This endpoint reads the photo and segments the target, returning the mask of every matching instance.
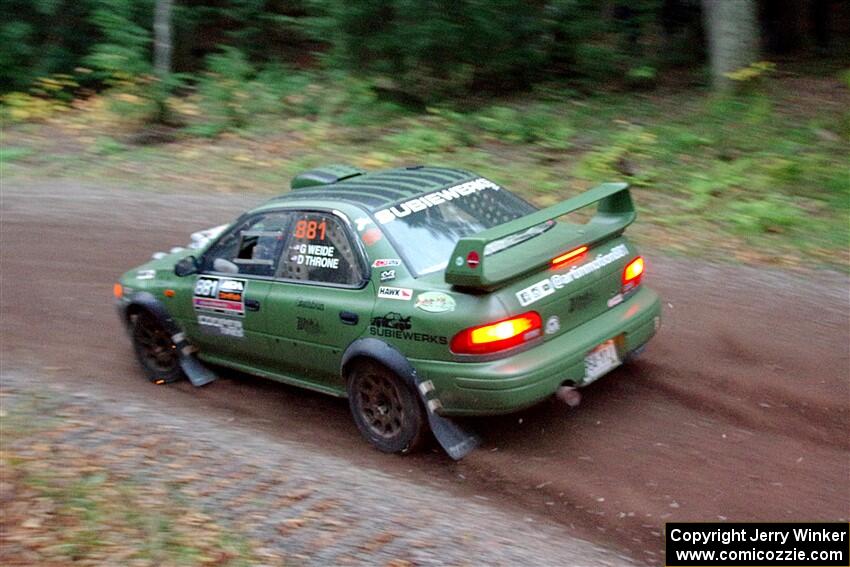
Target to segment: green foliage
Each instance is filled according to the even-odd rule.
[[[765,79],[770,75],[775,72],[776,64],[766,61],[753,62],[748,66],[726,74],[727,77],[736,83],[736,87],[739,92],[751,92],[756,91],[763,87]]]
[[[645,235],[654,245],[705,253],[787,263],[803,258],[833,265],[845,262],[849,230],[850,182],[846,166],[849,139],[840,135],[841,107],[805,107],[806,93],[792,93],[779,78],[772,78],[763,93],[717,97],[691,90],[647,96],[627,93],[585,97],[561,90],[555,81],[539,89],[540,96],[515,97],[487,105],[480,100],[458,105],[443,103],[416,113],[388,100],[370,80],[341,71],[303,71],[277,65],[256,65],[242,52],[225,49],[210,59],[210,69],[189,96],[167,100],[187,121],[193,134],[214,136],[230,130],[226,143],[213,144],[208,152],[202,141],[180,137],[167,147],[148,146],[144,151],[118,143],[114,126],[74,111],[45,127],[51,130],[66,121],[85,124],[82,159],[73,158],[75,143],[57,150],[54,143],[20,155],[21,147],[28,148],[41,126],[11,126],[27,133],[9,153],[7,176],[46,169],[72,177],[110,178],[130,169],[141,183],[168,185],[189,178],[207,186],[277,191],[293,173],[324,163],[351,161],[369,170],[415,163],[449,164],[490,176],[543,207],[598,182],[630,181],[642,213],[638,236]],[[149,100],[129,92],[113,91],[108,98],[129,108],[149,105]],[[85,107],[103,108],[97,97]]]
[[[186,76],[182,74],[175,74],[162,78],[154,76],[150,53],[151,33],[148,28],[138,23],[140,7],[145,9],[145,14],[149,16],[151,7],[149,2],[139,3],[132,0],[92,0],[93,9],[89,19],[100,31],[100,41],[94,44],[84,60],[112,90],[110,99],[113,111],[123,118],[140,123],[172,123],[174,115],[167,102],[172,93],[185,84]]]
[[[657,78],[657,71],[653,66],[647,65],[641,65],[643,66],[633,67],[628,70],[626,74],[626,78],[627,84],[636,89],[643,88],[648,88],[655,85]]]
[[[329,65],[392,81],[397,89],[429,101],[470,92],[501,92],[525,87],[554,71],[595,81],[608,80],[620,76],[627,66],[640,67],[633,63],[649,49],[644,41],[660,8],[657,0],[638,0],[618,7],[613,18],[606,4],[588,0],[554,0],[532,3],[521,0],[494,2],[487,0],[370,0],[361,2],[312,2],[318,14],[312,30],[316,38],[330,43],[331,49],[326,59]]]
[[[60,73],[70,74],[81,63],[91,44],[91,36],[97,34],[88,20],[91,3],[53,0],[3,0],[2,5],[3,20],[0,25],[0,73],[0,93],[14,91],[27,91],[37,78]]]
[[[26,63],[33,60],[35,49],[34,41],[32,37],[34,32],[32,25],[27,22],[14,20],[0,24],[0,44],[3,48],[0,52],[0,75],[3,87],[7,89],[26,88],[34,77],[34,73]]]
[[[59,112],[67,109],[67,105],[63,101],[49,98],[38,97],[27,93],[13,92],[0,97],[0,117],[11,122],[25,122],[30,121],[35,122],[44,121]]]
[[[209,56],[207,70],[197,81],[197,95],[203,119],[190,126],[189,132],[197,135],[214,136],[226,131],[261,126],[266,117],[281,116],[312,118],[318,117],[346,127],[363,127],[404,114],[403,109],[395,103],[381,99],[370,82],[341,72],[315,73],[300,71],[278,65],[253,66],[242,51],[231,47],[222,47],[220,53]]]
[[[306,105],[300,109],[295,108],[291,110],[296,114],[305,110],[312,114],[335,121],[344,126],[359,127],[371,125],[405,113],[397,103],[381,99],[375,87],[370,81],[339,71],[313,77],[303,96]]]
[[[776,233],[785,231],[802,221],[802,212],[785,198],[773,196],[764,199],[733,202],[730,206],[726,218],[740,231],[745,234],[754,235],[765,233]]]
[[[230,0],[217,7],[209,7],[210,15],[215,15],[219,22],[226,22],[225,29],[226,43],[245,53],[252,61],[269,62],[274,61],[294,45],[306,39],[309,24],[304,17],[305,9],[300,0],[293,0],[272,3],[265,0]]]
[[[94,151],[97,155],[106,156],[115,155],[127,150],[127,147],[123,144],[113,138],[106,136],[102,136],[95,139]]]
[[[85,59],[86,64],[106,74],[107,80],[122,83],[133,80],[137,77],[150,74],[152,68],[148,51],[151,40],[150,31],[134,22],[134,8],[137,4],[132,0],[93,0],[94,9],[90,18],[101,34],[101,40],[93,46],[89,54]]]
[[[207,71],[199,80],[197,86],[206,123],[201,127],[206,130],[194,132],[214,135],[229,129],[241,128],[247,125],[251,113],[248,104],[253,97],[258,96],[258,92],[252,92],[250,81],[255,71],[242,52],[232,47],[222,47],[221,52],[211,55],[207,59]]]
[[[417,125],[400,132],[390,135],[386,139],[391,145],[391,150],[402,154],[423,157],[439,153],[452,151],[457,142],[452,133],[444,129],[436,128],[426,125]]]
[[[174,69],[182,73],[198,73],[208,64],[207,58],[222,45],[239,50],[256,70],[280,64],[300,69],[335,71],[379,85],[379,102],[390,93],[405,105],[423,107],[448,100],[485,97],[526,90],[538,83],[556,80],[582,91],[624,87],[638,91],[654,87],[671,67],[687,65],[696,74],[704,59],[700,3],[694,0],[538,0],[359,0],[351,3],[334,0],[232,0],[209,2],[187,0],[175,3],[173,15]],[[94,89],[136,79],[150,73],[152,25],[155,0],[4,0],[0,36],[0,92],[26,92],[36,78],[88,66],[96,71],[85,78]],[[745,90],[756,89],[772,71],[771,64],[760,62],[730,74]]]
[[[574,133],[573,129],[564,117],[559,117],[548,108],[543,106],[532,106],[520,109],[498,106],[494,106],[480,112],[473,117],[474,124],[484,132],[503,142],[530,144],[549,150],[565,150],[571,145],[570,141]]]
[[[850,69],[845,69],[839,74],[840,78],[845,86],[846,88],[850,89]]]
[[[32,149],[24,147],[0,147],[0,164],[4,164],[9,163],[26,158],[34,153]]]
[[[604,44],[600,45],[589,43],[581,43],[573,48],[573,60],[570,66],[587,87],[591,89],[597,84],[611,80],[625,64],[621,54],[612,46]]]
[[[634,185],[649,185],[655,178],[654,168],[650,166],[648,158],[653,156],[656,148],[657,136],[641,127],[629,125],[626,128],[615,134],[603,145],[589,152],[579,162],[576,167],[576,176],[595,182],[601,182],[619,178],[624,178]]]

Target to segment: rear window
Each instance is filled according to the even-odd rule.
[[[391,237],[410,268],[419,276],[442,270],[447,266],[451,254],[459,239],[507,222],[534,212],[536,208],[492,182],[483,178],[478,178],[455,186],[425,194],[384,209],[376,211],[375,216],[384,231]]]

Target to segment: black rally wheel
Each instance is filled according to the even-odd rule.
[[[409,453],[420,447],[426,436],[427,428],[427,419],[425,411],[412,388],[396,375],[385,367],[375,362],[364,361],[357,364],[349,374],[348,385],[348,397],[350,407],[355,423],[363,436],[376,448],[386,453]]]
[[[176,382],[184,377],[179,364],[178,353],[170,335],[154,316],[146,311],[142,311],[132,317],[131,322],[133,346],[137,357],[148,379],[156,384]]]

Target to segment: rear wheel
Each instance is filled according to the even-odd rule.
[[[395,374],[380,364],[369,361],[359,363],[349,375],[348,386],[349,405],[355,422],[362,435],[374,446],[383,452],[392,453],[409,453],[420,447],[426,436],[427,428],[427,419],[424,409],[412,388]]]
[[[149,380],[155,383],[171,383],[183,379],[183,374],[179,364],[178,353],[170,335],[154,316],[146,311],[142,311],[133,316],[131,325],[133,342],[135,353]]]

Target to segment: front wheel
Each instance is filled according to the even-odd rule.
[[[348,397],[350,407],[355,423],[363,436],[376,448],[386,453],[409,453],[420,447],[426,436],[427,428],[427,418],[423,407],[412,388],[395,374],[380,364],[370,361],[359,363],[349,375],[348,386]]]
[[[170,335],[154,316],[144,310],[133,316],[131,321],[132,341],[137,358],[150,381],[159,384],[176,382],[184,377],[179,364],[178,353]]]

